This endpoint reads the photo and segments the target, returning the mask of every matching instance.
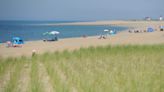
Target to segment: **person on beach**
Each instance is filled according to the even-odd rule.
[[[106,39],[106,36],[104,35],[99,35],[101,36],[97,39],[103,39],[101,38]]]
[[[34,48],[32,51],[32,57],[36,55],[36,50]]]
[[[101,39],[103,37],[102,33],[98,39]]]
[[[88,37],[86,35],[82,35],[83,39],[84,38]]]
[[[6,42],[7,45],[6,46],[7,48],[12,47],[12,43],[9,41]]]
[[[132,33],[131,29],[130,31],[129,29],[129,33]]]

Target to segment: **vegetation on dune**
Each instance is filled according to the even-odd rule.
[[[43,92],[44,88],[41,81],[39,78],[38,73],[39,63],[42,63],[46,69],[48,75],[50,79],[50,83],[56,92],[164,92],[164,84],[163,80],[164,74],[164,45],[153,45],[133,46],[130,45],[126,46],[110,46],[100,47],[102,46],[97,47],[81,48],[81,49],[70,52],[66,50],[62,52],[46,53],[42,55],[36,55],[32,57],[28,58],[17,58],[1,59],[0,66],[0,81],[2,80],[4,75],[12,64],[14,71],[11,76],[10,80],[8,84],[5,88],[5,92],[9,92],[16,89],[17,82],[19,78],[21,66],[25,63],[22,62],[29,60],[31,64],[31,79],[30,86],[28,91],[33,92]]]
[[[38,64],[39,60],[38,62],[37,58],[32,58],[31,63],[32,63],[31,66],[31,92],[43,92],[42,86],[40,80],[38,73],[38,67],[39,69]]]

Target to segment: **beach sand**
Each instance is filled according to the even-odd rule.
[[[129,29],[119,33],[114,36],[108,36],[107,39],[98,39],[99,36],[96,36],[84,38],[81,37],[77,38],[59,39],[59,41],[53,42],[34,41],[26,42],[25,43],[22,47],[12,48],[14,47],[8,48],[6,48],[5,44],[0,44],[0,57],[9,57],[26,56],[30,56],[32,55],[32,51],[35,50],[37,54],[41,54],[47,52],[51,52],[67,50],[71,51],[83,47],[96,46],[115,45],[147,45],[152,44],[150,45],[159,44],[164,44],[164,31],[160,31],[159,28],[159,26],[163,25],[164,27],[164,21],[98,21],[94,22],[84,22],[74,23],[56,24],[53,25],[105,25],[120,26],[124,26],[129,28]],[[147,27],[152,27],[156,30],[155,32],[151,32],[131,33],[127,32],[130,30],[136,30],[134,29],[141,30],[146,30]]]

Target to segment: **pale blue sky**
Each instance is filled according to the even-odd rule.
[[[0,0],[0,20],[109,20],[128,19],[141,19],[147,16],[149,16],[153,18],[157,18],[161,15],[164,16],[164,0]]]

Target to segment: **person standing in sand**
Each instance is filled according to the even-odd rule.
[[[9,47],[7,48],[12,47],[12,43],[9,41],[6,42],[6,47]]]
[[[34,48],[32,51],[32,56],[35,56],[36,54],[36,50]]]

